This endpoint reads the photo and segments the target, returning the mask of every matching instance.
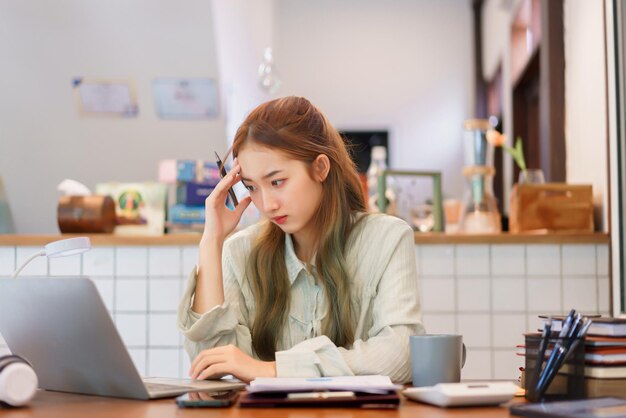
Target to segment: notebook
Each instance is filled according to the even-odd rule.
[[[626,318],[602,317],[598,315],[585,315],[592,319],[592,324],[589,329],[587,335],[594,336],[626,337]],[[565,318],[564,316],[552,316],[552,331],[560,331],[562,323]],[[547,320],[547,316],[543,315],[538,315],[545,321]]]
[[[26,358],[32,365],[38,377],[40,389],[125,398],[146,399],[174,396],[190,391],[225,390],[246,387],[243,383],[234,379],[227,380],[197,381],[187,379],[141,378],[93,282],[87,278],[24,278],[0,280],[0,331],[12,353]]]
[[[377,394],[354,392],[347,391],[336,393],[331,392],[291,393],[278,392],[270,393],[266,392],[258,393],[246,393],[241,396],[239,402],[239,407],[266,407],[270,408],[279,407],[343,407],[375,409],[390,409],[397,408],[400,402],[400,398],[396,392],[392,392],[385,394]]]

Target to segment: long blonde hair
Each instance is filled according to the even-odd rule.
[[[355,224],[354,213],[367,211],[362,188],[355,166],[340,135],[321,112],[304,97],[286,97],[267,102],[254,109],[238,129],[233,142],[232,153],[236,157],[244,144],[251,142],[282,152],[291,158],[305,162],[309,165],[322,153],[330,159],[330,170],[322,185],[322,200],[313,220],[318,236],[314,237],[317,251],[315,259],[317,277],[324,289],[328,307],[328,314],[322,324],[323,331],[337,346],[350,347],[354,341],[353,316],[350,293],[350,282],[346,267],[345,253],[346,242]],[[278,342],[287,319],[290,301],[290,284],[285,263],[285,233],[273,223],[267,223],[253,246],[249,257],[248,270],[256,305],[256,313],[251,329],[253,347],[260,359],[273,360]]]

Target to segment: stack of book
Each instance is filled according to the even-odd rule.
[[[584,371],[586,396],[592,398],[610,396],[622,397],[626,396],[626,319],[622,318],[598,317],[592,317],[592,324],[589,329],[585,340]],[[564,317],[553,317],[552,332],[560,331]],[[558,376],[551,385],[565,384],[566,379]],[[518,344],[518,355],[526,356],[526,347]],[[561,377],[566,376],[568,372],[568,368],[566,364],[560,371]],[[547,357],[550,353],[549,348],[546,352]]]
[[[220,179],[218,167],[214,162],[199,160],[162,160],[159,165],[159,181],[168,185],[175,190],[170,195],[174,196],[173,201],[169,202],[167,226],[167,233],[174,233],[202,232],[205,218],[205,201]]]

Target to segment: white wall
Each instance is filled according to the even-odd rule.
[[[567,161],[566,159],[567,181],[573,183],[585,183],[593,185],[594,203],[597,209],[596,222],[608,219],[608,167],[607,139],[606,65],[604,14],[604,2],[600,0],[565,0],[564,5],[564,39],[566,72],[565,79],[566,116],[565,126]],[[608,223],[597,225],[603,230],[608,231]]]
[[[277,0],[275,19],[275,60],[284,80],[280,95],[293,94],[307,97],[323,110],[338,129],[384,128],[390,131],[390,167],[400,169],[443,170],[444,195],[460,197],[464,187],[462,173],[462,137],[463,121],[473,115],[473,33],[470,1],[453,0],[422,1],[410,0],[381,1],[377,0],[341,1]]]
[[[18,233],[57,232],[56,215],[57,194],[56,185],[64,178],[74,178],[92,186],[101,181],[118,180],[122,181],[157,180],[157,160],[164,158],[210,158],[213,148],[222,153],[226,146],[223,118],[201,121],[162,121],[156,117],[150,85],[155,77],[218,77],[210,2],[200,0],[177,2],[160,0],[108,1],[65,0],[61,1],[32,0],[22,1],[0,0],[0,139],[0,174],[4,178]],[[72,99],[71,81],[74,76],[133,78],[138,91],[139,117],[131,119],[79,118]]]
[[[345,1],[265,0],[261,1],[191,0],[180,3],[146,0],[98,2],[83,0],[64,0],[51,4],[43,0],[0,1],[0,146],[0,173],[4,178],[18,233],[56,233],[57,184],[64,178],[75,178],[93,187],[97,182],[113,180],[132,181],[156,179],[159,158],[210,158],[213,148],[222,153],[237,126],[250,109],[271,96],[259,91],[255,74],[265,46],[271,44],[284,83],[278,95],[294,94],[307,96],[322,109],[339,129],[389,128],[392,168],[442,170],[445,195],[460,197],[463,189],[461,143],[463,119],[473,116],[473,63],[471,7],[469,0],[357,0]],[[219,119],[196,122],[158,120],[155,114],[150,86],[155,76],[218,77],[223,107]],[[140,115],[132,120],[80,118],[74,106],[70,84],[74,76],[131,77],[137,85]]]
[[[257,72],[265,47],[272,47],[274,30],[273,25],[275,0],[212,0],[213,14],[213,23],[215,30],[217,55],[220,79],[227,137],[230,144],[238,127],[252,109],[258,105],[272,98],[269,94],[260,89],[258,83]]]

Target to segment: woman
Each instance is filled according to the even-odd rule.
[[[178,310],[178,324],[186,338],[185,346],[192,360],[190,376],[196,380],[231,374],[247,382],[257,377],[299,377],[377,374],[389,375],[396,382],[410,381],[408,336],[424,332],[420,317],[413,235],[411,228],[402,220],[385,215],[368,215],[359,178],[341,137],[317,108],[304,98],[287,97],[265,103],[254,109],[237,131],[232,149],[235,160],[231,170],[206,200],[206,219],[197,268],[192,274]],[[266,220],[226,238],[235,228],[243,212],[252,201]],[[240,180],[251,193],[232,211],[224,205],[228,189]]]

